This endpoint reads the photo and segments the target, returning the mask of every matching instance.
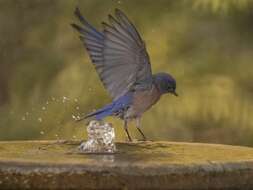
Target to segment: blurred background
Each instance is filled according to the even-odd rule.
[[[78,21],[72,14],[77,5],[85,17],[97,28],[102,29],[100,23],[107,20],[107,15],[114,12],[115,7],[124,11],[136,26],[146,43],[151,60],[154,73],[162,71],[171,73],[177,80],[177,90],[180,96],[177,98],[173,96],[165,96],[149,111],[144,116],[142,122],[143,130],[149,139],[158,140],[219,143],[253,146],[253,20],[253,4],[251,0],[176,0],[172,1],[164,0],[149,1],[145,0],[132,1],[126,0],[85,0],[81,1],[71,0],[66,1],[58,0],[0,0],[0,7],[0,123],[0,140],[43,139],[82,139],[86,137],[86,130],[85,123],[76,123],[75,118],[102,106],[110,102],[110,98],[102,85],[76,32],[70,27],[70,23]],[[125,134],[120,120],[108,117],[107,121],[112,122],[115,128],[117,140],[126,140]],[[130,132],[134,138],[140,138],[133,122],[130,126]]]

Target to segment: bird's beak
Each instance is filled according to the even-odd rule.
[[[178,96],[178,95],[175,91],[171,93],[174,94],[172,95]]]

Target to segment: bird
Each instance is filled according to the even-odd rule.
[[[71,23],[71,26],[79,32],[80,39],[86,49],[91,60],[105,88],[111,97],[112,98],[112,102],[99,109],[88,114],[81,118],[80,120],[91,118],[100,121],[109,116],[114,116],[123,120],[124,124],[124,129],[129,141],[133,141],[128,130],[128,125],[131,120],[136,120],[136,127],[142,136],[143,141],[147,140],[147,139],[142,130],[141,123],[141,118],[144,113],[157,103],[161,96],[165,94],[171,94],[177,96],[176,87],[176,81],[171,74],[163,72],[152,74],[152,72],[149,55],[146,49],[145,43],[134,25],[122,10],[116,8],[114,16],[109,13],[107,22],[102,22],[103,28],[101,32],[91,25],[82,15],[78,7],[74,10],[74,14],[80,22],[80,24]]]

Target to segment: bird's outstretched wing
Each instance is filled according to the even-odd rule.
[[[135,86],[142,82],[152,78],[151,68],[148,54],[146,50],[145,45],[138,32],[134,26],[122,11],[115,9],[115,17],[109,15],[109,24],[104,22],[102,24],[104,28],[103,32],[99,32],[92,26],[88,22],[81,14],[77,7],[75,14],[82,24],[82,26],[74,24],[71,25],[81,33],[80,38],[83,42],[89,54],[91,59],[94,64],[102,82],[114,100],[125,94],[127,92],[135,88]]]

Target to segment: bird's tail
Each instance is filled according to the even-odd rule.
[[[122,96],[116,100],[100,109],[94,112],[92,112],[79,119],[78,121],[82,121],[81,120],[94,117],[96,120],[100,120],[108,116],[112,115],[112,114],[120,111],[123,110],[129,106],[132,100],[132,94],[127,94],[123,96]]]

